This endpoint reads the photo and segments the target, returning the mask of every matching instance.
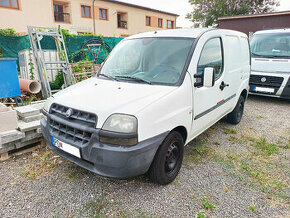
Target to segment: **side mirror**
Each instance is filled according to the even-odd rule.
[[[214,68],[210,67],[208,67],[204,69],[204,73],[203,86],[206,87],[213,87],[215,83]]]
[[[215,78],[214,68],[210,67],[206,67],[205,69],[204,67],[204,72],[201,74],[195,74],[194,77],[195,78],[199,79],[198,82],[196,82],[194,83],[194,87],[209,87],[213,87],[215,83]]]

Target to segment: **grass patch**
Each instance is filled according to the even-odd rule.
[[[277,154],[278,152],[278,146],[275,144],[267,143],[266,139],[264,138],[256,140],[254,142],[250,144],[252,146],[257,148],[262,151],[265,155],[269,156],[273,154]]]
[[[226,194],[229,190],[230,189],[226,186],[224,186],[224,191]]]
[[[201,198],[201,202],[203,206],[206,210],[210,209],[211,210],[215,210],[216,208],[214,204],[209,202],[206,197],[207,196],[202,196]]]
[[[207,217],[205,213],[203,212],[199,212],[196,214],[196,218],[206,218]]]
[[[104,218],[109,216],[112,217],[118,217],[122,218],[131,217],[154,217],[150,215],[143,211],[139,208],[131,210],[124,210],[121,206],[120,202],[116,202],[108,200],[106,197],[108,195],[103,195],[99,197],[88,203],[84,205],[77,217],[83,217],[100,218]]]
[[[93,201],[90,202],[85,205],[82,211],[83,212],[85,212],[88,216],[89,217],[95,217],[93,218],[101,217],[105,217],[105,214],[103,210],[109,205],[109,202],[102,196],[103,197],[98,198]]]
[[[253,213],[256,209],[256,206],[252,205],[250,205],[249,208]]]
[[[223,128],[223,132],[226,134],[237,134],[237,130],[229,128]]]
[[[216,142],[215,140],[214,145],[220,145],[220,144],[217,140]]]
[[[277,167],[275,167],[277,164],[273,158],[273,160],[268,156],[260,156],[256,157],[254,153],[250,154],[238,154],[231,152],[224,153],[215,153],[215,160],[227,168],[233,168],[237,171],[228,171],[233,175],[239,178],[241,181],[246,183],[271,196],[276,197],[283,201],[289,200],[288,191],[285,182],[282,182],[287,178],[281,178]],[[274,168],[269,167],[274,165]]]
[[[266,117],[259,115],[255,117],[258,119],[264,119]]]
[[[203,139],[200,139],[200,137],[198,137],[195,139],[186,147],[185,154],[184,158],[185,162],[189,162],[198,163],[202,162],[203,159],[211,157],[213,153],[213,149],[210,144],[209,140],[207,138]]]
[[[35,155],[28,156],[28,160],[31,160],[28,165],[25,165],[22,169],[20,173],[20,176],[24,177],[29,180],[34,180],[38,178],[43,175],[45,175],[51,171],[54,167],[58,165],[57,159],[54,157],[58,157],[59,156],[54,156],[55,154],[50,150],[46,147],[44,148],[34,152]]]
[[[230,135],[228,139],[231,143],[232,144],[243,144],[244,141],[241,139],[231,135],[231,137]]]

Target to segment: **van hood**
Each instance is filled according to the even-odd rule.
[[[120,113],[135,115],[142,109],[178,88],[175,86],[165,86],[144,84],[140,83],[120,82],[93,77],[69,87],[55,94],[53,102],[69,107],[89,112],[94,113],[98,116],[98,121],[97,128],[101,128],[104,122],[111,114]]]
[[[252,62],[251,69],[252,71],[265,72],[286,72],[290,72],[290,59],[278,59],[260,58],[252,58]]]

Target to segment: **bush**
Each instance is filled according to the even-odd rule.
[[[59,71],[56,76],[55,79],[55,81],[54,82],[50,82],[50,86],[52,90],[57,90],[61,89],[61,88],[64,83],[63,72],[61,71]]]
[[[12,28],[7,28],[5,29],[0,29],[0,35],[7,36],[17,36],[16,31]]]

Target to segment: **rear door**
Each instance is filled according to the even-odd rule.
[[[215,85],[209,88],[205,87],[193,87],[193,112],[194,118],[192,127],[191,136],[194,137],[199,134],[218,120],[224,116],[225,112],[222,102],[224,98],[224,94],[220,87],[221,82],[224,80],[225,73],[224,72],[224,55],[222,35],[215,33],[219,31],[210,31],[203,36],[199,40],[196,46],[194,57],[198,59],[192,63],[190,67],[193,69],[193,74],[203,74],[205,67],[213,67],[215,70]],[[200,79],[194,79],[195,83]]]

